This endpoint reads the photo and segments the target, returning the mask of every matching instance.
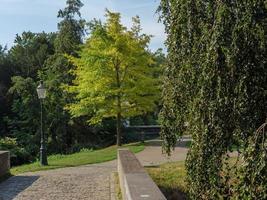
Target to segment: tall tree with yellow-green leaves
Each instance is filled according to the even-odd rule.
[[[73,85],[67,86],[67,91],[75,95],[75,102],[66,106],[73,117],[88,116],[88,122],[95,125],[105,118],[116,118],[117,124],[117,145],[121,146],[121,140],[122,132],[121,128],[123,119],[134,116],[140,115],[153,110],[159,94],[158,80],[153,76],[155,68],[152,54],[148,48],[151,36],[141,33],[140,21],[139,17],[133,18],[133,26],[129,31],[120,21],[121,18],[119,13],[113,13],[107,10],[105,15],[107,19],[104,24],[96,20],[90,23],[91,34],[81,51],[78,58],[70,57],[70,59],[77,68],[72,72],[75,77]]]

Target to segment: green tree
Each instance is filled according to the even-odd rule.
[[[153,58],[148,50],[148,45],[150,40],[150,36],[144,34],[140,34],[140,22],[139,18],[133,18],[133,26],[130,31],[120,23],[120,14],[107,11],[106,14],[107,21],[104,25],[98,21],[91,22],[91,34],[80,53],[79,58],[69,57],[77,68],[73,72],[75,79],[72,85],[67,87],[68,92],[75,95],[76,102],[68,105],[67,108],[73,117],[88,116],[90,125],[99,123],[102,119],[115,117],[117,121],[117,145],[121,146],[121,131],[122,119],[142,114],[153,110],[155,106],[155,102],[158,98],[159,87],[157,86],[158,80],[152,77],[154,69],[150,66],[153,64]]]
[[[64,55],[57,53],[51,56],[46,60],[44,70],[42,71],[40,76],[42,80],[45,80],[45,85],[47,89],[47,95],[45,103],[46,107],[47,113],[46,119],[48,123],[47,128],[47,132],[51,140],[48,141],[49,149],[53,152],[61,152],[61,153],[65,152],[68,146],[70,146],[71,141],[67,143],[68,138],[71,131],[70,127],[68,127],[68,122],[70,118],[67,112],[63,109],[66,103],[70,101],[70,97],[67,93],[62,90],[62,84],[67,84],[71,82],[71,78],[68,72],[72,66],[70,64]]]
[[[47,118],[49,122],[47,130],[51,137],[51,143],[53,151],[65,152],[67,148],[71,147],[74,131],[71,127],[70,122],[70,115],[63,108],[72,101],[72,97],[62,89],[62,85],[71,83],[74,77],[69,72],[74,67],[67,59],[64,54],[76,56],[80,45],[82,44],[82,39],[84,35],[84,27],[85,21],[81,17],[80,10],[83,5],[80,0],[66,0],[67,5],[63,10],[59,10],[57,17],[63,19],[58,24],[58,32],[55,41],[55,47],[56,53],[48,58],[45,63],[44,68],[41,74],[41,78],[44,80],[48,90],[47,103],[47,111],[48,113]],[[76,19],[77,16],[80,19]]]
[[[41,33],[23,32],[22,35],[17,35],[15,40],[15,44],[9,51],[8,55],[13,65],[12,70],[14,75],[18,76],[27,77],[31,77],[37,80],[38,71],[41,70],[45,61],[49,56],[54,54],[54,44],[55,34],[51,33],[52,34]]]
[[[14,115],[10,115],[7,120],[8,122],[10,132],[13,137],[17,138],[17,142],[20,147],[24,147],[26,151],[30,153],[30,155],[35,156],[38,154],[39,150],[40,134],[39,129],[40,131],[40,106],[39,101],[37,97],[36,90],[37,85],[33,79],[28,77],[29,78],[24,78],[20,76],[13,76],[12,79],[12,85],[9,89],[8,93],[12,96],[13,100],[11,109]],[[21,162],[16,164],[22,164]]]
[[[190,197],[194,199],[218,199],[222,198],[261,199],[266,191],[264,184],[265,168],[262,164],[262,159],[255,160],[255,165],[251,161],[252,157],[246,160],[251,168],[249,170],[255,174],[249,177],[260,177],[257,183],[251,178],[241,179],[242,191],[234,191],[235,186],[230,177],[238,167],[229,168],[227,152],[231,151],[233,144],[244,145],[244,155],[251,155],[246,151],[251,151],[251,142],[250,138],[254,132],[266,119],[267,98],[266,91],[266,43],[266,24],[267,16],[266,1],[260,0],[254,1],[222,1],[178,0],[174,1],[162,0],[160,9],[168,36],[167,43],[169,52],[168,59],[168,65],[164,73],[163,108],[161,113],[162,119],[162,136],[165,150],[169,153],[175,145],[178,136],[184,133],[192,134],[192,145],[186,160]],[[266,153],[258,148],[258,153],[266,158]],[[253,166],[263,166],[252,171]]]
[[[4,49],[0,44],[0,138],[3,134],[4,136],[7,132],[7,127],[5,122],[4,119],[6,117],[10,110],[8,106],[7,99],[7,92],[10,86],[11,79],[12,73],[11,64],[8,58],[8,55],[5,47]]]
[[[75,55],[76,51],[78,50],[79,46],[82,42],[82,36],[84,35],[84,31],[85,21],[81,17],[80,9],[83,7],[83,3],[79,0],[67,0],[66,2],[66,6],[63,10],[59,10],[58,14],[58,18],[62,18],[62,20],[58,25],[59,32],[58,33],[55,43],[55,45],[57,53],[65,53],[71,55]],[[80,17],[78,18],[80,19],[76,19],[76,16]]]
[[[144,113],[140,116],[132,117],[128,120],[131,120],[129,121],[131,125],[155,125],[159,123],[158,121],[158,117],[162,104],[160,98],[157,102],[156,100],[156,106],[153,110],[152,112],[148,112]],[[158,81],[158,85],[162,85],[163,84],[162,80],[162,76],[163,70],[165,66],[166,62],[166,56],[163,52],[163,49],[160,48],[155,51],[156,52],[151,52],[151,56],[152,56],[154,61],[152,65],[151,65],[153,73],[153,78],[157,79]],[[160,89],[161,91],[161,86]]]
[[[24,32],[21,36],[16,36],[15,44],[8,53],[7,57],[11,66],[11,74],[12,76],[6,97],[8,97],[9,107],[10,112],[5,117],[5,121],[8,125],[8,131],[11,136],[17,138],[17,142],[19,146],[25,147],[25,150],[33,156],[38,155],[39,141],[40,117],[39,101],[37,97],[36,89],[38,80],[38,73],[43,69],[46,59],[54,53],[54,47],[53,43],[55,34],[53,34]]]

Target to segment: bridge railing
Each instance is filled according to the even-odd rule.
[[[126,130],[137,132],[139,135],[140,141],[142,141],[142,142],[147,139],[149,139],[154,137],[158,137],[160,136],[160,132],[161,128],[159,125],[142,125],[138,126],[130,126],[126,127],[125,126]]]

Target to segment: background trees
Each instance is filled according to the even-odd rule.
[[[257,194],[251,189],[235,190],[237,186],[230,178],[235,170],[239,171],[237,166],[229,167],[227,152],[231,151],[233,144],[243,147],[244,156],[251,147],[248,143],[256,130],[266,119],[267,98],[266,93],[266,50],[266,29],[267,11],[265,1],[199,1],[195,0],[189,1],[178,0],[174,1],[162,0],[161,5],[162,18],[165,24],[168,35],[167,43],[169,52],[168,59],[168,66],[165,70],[163,96],[163,108],[161,113],[163,128],[162,134],[165,150],[169,153],[174,146],[179,135],[189,133],[193,139],[191,148],[187,158],[187,169],[191,199],[214,199],[233,196],[240,199],[249,198],[262,199],[266,193],[266,186],[263,182],[266,170],[266,164],[256,172],[262,178],[257,184],[253,184],[253,179],[241,179],[241,185],[254,185],[254,191],[258,190]],[[258,149],[258,153],[266,158],[266,152]],[[246,157],[245,163],[252,162],[253,158]],[[242,176],[245,170],[237,174]]]
[[[70,93],[75,95],[75,102],[70,104],[67,108],[74,117],[87,116],[91,125],[101,122],[105,118],[111,118],[115,117],[117,121],[117,145],[121,146],[121,132],[122,120],[126,118],[144,114],[145,113],[151,111],[155,108],[155,101],[158,100],[158,80],[153,76],[157,67],[152,67],[153,62],[153,57],[147,48],[150,40],[150,36],[141,33],[140,22],[138,17],[133,19],[134,24],[131,30],[127,30],[120,22],[120,13],[106,12],[107,21],[104,25],[99,21],[93,21],[90,25],[91,33],[78,58],[70,57],[70,59],[77,67],[72,73],[76,77],[72,85],[67,88]]]
[[[83,6],[83,3],[79,0],[67,0],[66,2],[66,6],[63,10],[59,10],[58,14],[58,18],[62,18],[62,20],[58,25],[59,32],[58,33],[55,42],[56,53],[65,53],[70,55],[74,55],[79,48],[79,46],[82,42],[83,37],[85,32],[84,28],[85,24],[85,20],[81,18],[81,15],[80,10]],[[75,19],[78,15],[79,19]]]
[[[7,53],[5,48],[0,45],[0,135],[5,135],[7,131],[7,127],[5,121],[4,123],[4,118],[8,113],[9,109],[7,107],[7,101],[6,94],[10,85],[11,80],[10,80],[12,73],[12,72],[9,60],[8,59]]]
[[[39,102],[36,95],[36,88],[38,80],[38,74],[43,68],[43,66],[47,58],[54,53],[53,42],[54,34],[49,34],[43,33],[37,34],[30,32],[24,32],[21,36],[17,35],[15,41],[15,45],[9,50],[8,56],[12,64],[10,67],[12,71],[11,86],[6,94],[8,99],[10,114],[6,117],[6,121],[9,128],[9,133],[18,139],[18,144],[29,147],[31,149],[28,149],[32,154],[37,152],[38,146],[36,143],[39,139]],[[31,146],[27,144],[32,144]]]
[[[65,84],[70,84],[74,77],[69,73],[74,67],[66,58],[65,54],[76,56],[81,44],[84,36],[85,22],[81,17],[80,10],[83,5],[80,0],[68,0],[66,3],[66,7],[58,12],[58,18],[63,18],[58,24],[58,32],[56,35],[54,43],[55,53],[47,59],[44,65],[44,69],[41,73],[40,78],[44,80],[48,90],[47,103],[47,119],[48,123],[47,130],[51,135],[50,145],[48,149],[59,152],[64,152],[71,147],[75,140],[73,135],[75,131],[71,124],[70,115],[64,109],[65,106],[72,101],[72,97],[63,90],[62,86]]]
[[[120,92],[116,88],[117,86],[113,82],[102,90],[97,92],[104,92],[103,97],[107,94],[105,89],[110,89],[110,95],[103,106],[103,110],[110,108],[117,93],[124,92],[128,97],[121,95],[122,116],[125,116],[126,103],[125,99],[132,99],[130,113],[126,116],[132,116],[138,114],[140,119],[148,119],[153,114],[153,120],[157,120],[155,116],[159,109],[153,110],[152,114],[147,112],[152,110],[154,99],[158,99],[156,94],[158,81],[152,88],[141,88],[141,83],[149,87],[159,76],[158,66],[163,64],[164,56],[162,52],[149,52],[148,47],[150,36],[141,33],[139,18],[135,18],[132,30],[128,30],[120,23],[119,14],[108,13],[110,21],[104,25],[98,22],[88,23],[81,17],[80,10],[84,4],[79,0],[66,0],[66,7],[58,12],[58,18],[62,21],[58,22],[58,31],[54,33],[40,33],[24,32],[20,35],[16,35],[14,44],[9,50],[4,47],[0,46],[0,149],[7,149],[12,151],[12,165],[20,164],[34,160],[38,158],[40,142],[40,103],[37,97],[36,88],[40,80],[44,80],[47,90],[47,97],[44,102],[44,129],[48,145],[47,150],[49,154],[62,153],[70,153],[78,151],[83,148],[98,148],[114,144],[116,137],[116,124],[113,113],[96,125],[87,125],[88,116],[83,116],[72,118],[69,112],[63,108],[75,103],[74,93],[70,93],[65,90],[66,84],[72,88],[74,79],[79,80],[75,72],[82,68],[80,63],[71,63],[67,57],[71,56],[73,60],[86,60],[86,56],[92,58],[91,63],[97,58],[97,54],[101,55],[107,64],[98,69],[96,65],[92,65],[92,70],[104,70],[106,65],[110,67],[112,59],[121,63],[116,67],[122,83]],[[89,26],[91,30],[88,41],[85,45],[84,40],[88,33],[84,30]],[[101,102],[97,101],[97,107],[89,107],[84,110],[99,108]],[[103,50],[97,49],[105,45],[104,38],[108,42]],[[145,100],[149,90],[150,100]],[[87,50],[96,55],[87,55]],[[113,72],[108,67],[106,72]],[[90,47],[95,44],[95,48]],[[116,112],[112,109],[111,113]]]

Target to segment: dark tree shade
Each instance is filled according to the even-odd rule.
[[[8,114],[10,110],[7,104],[7,96],[6,94],[10,85],[12,73],[11,66],[11,64],[8,59],[7,55],[6,48],[3,48],[0,44],[0,138],[2,135],[6,135],[7,129],[6,123],[4,121],[4,117]]]

